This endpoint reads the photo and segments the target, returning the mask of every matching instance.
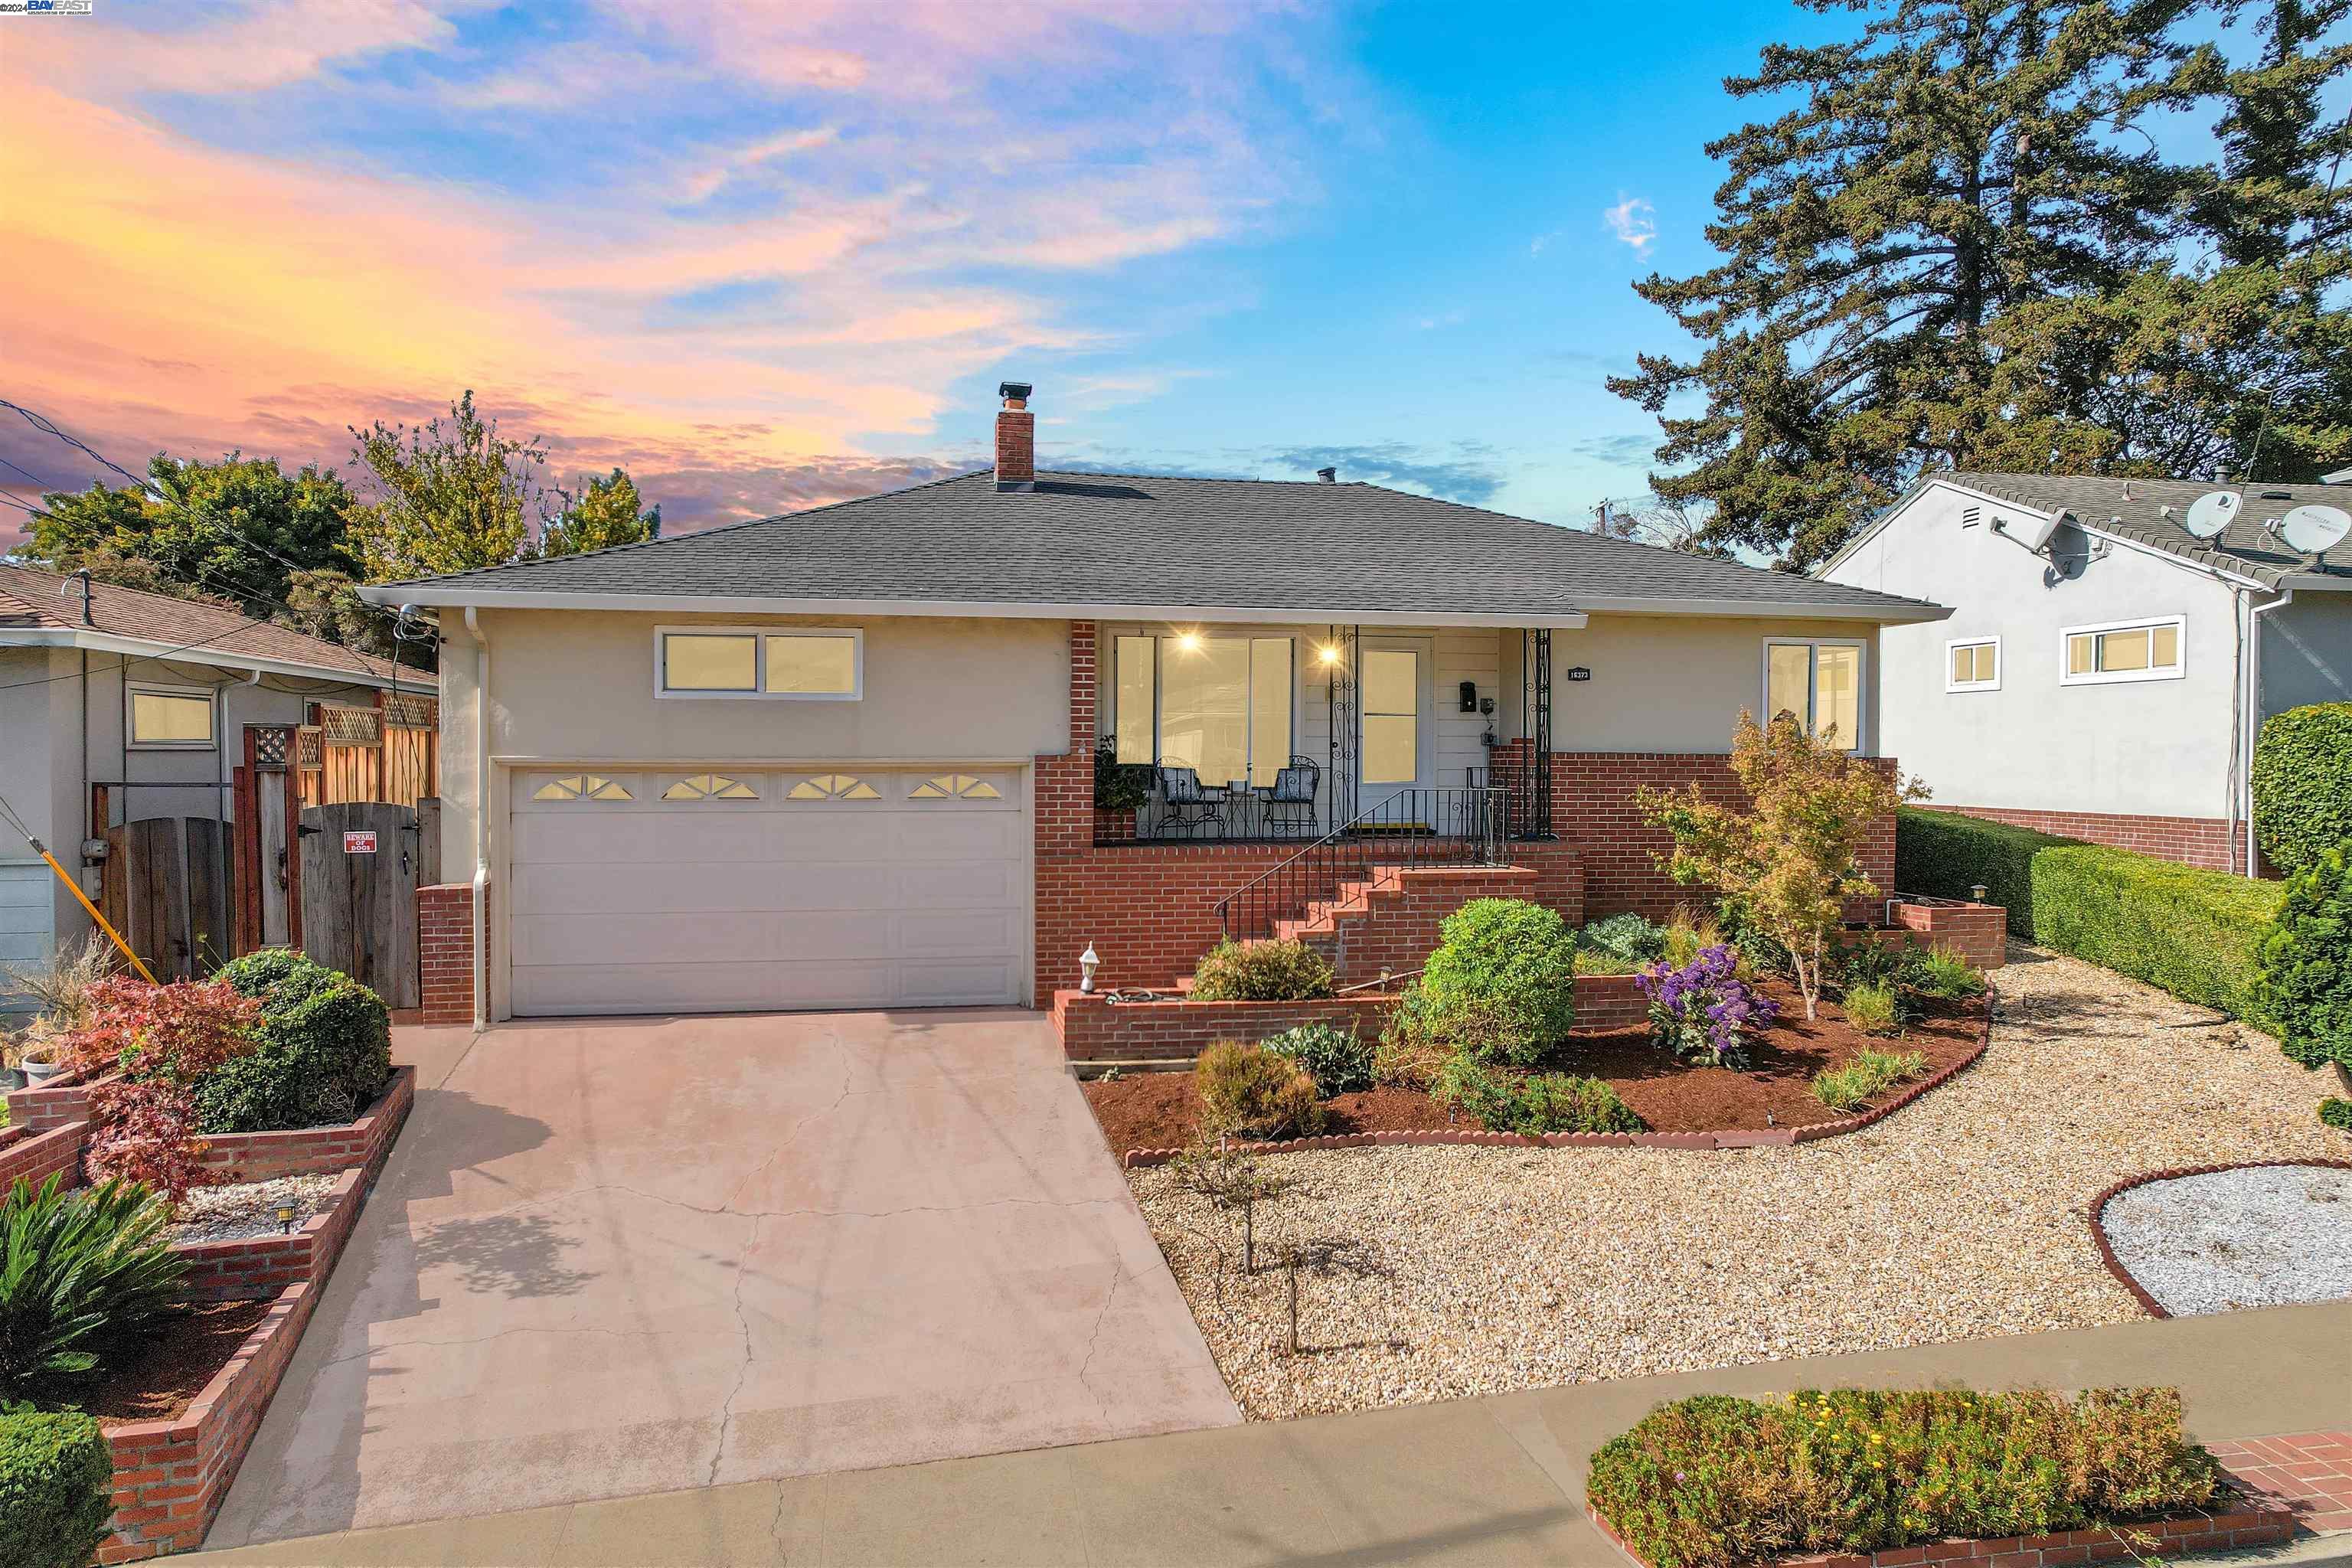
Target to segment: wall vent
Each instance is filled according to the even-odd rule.
[[[1974,528],[1981,522],[1981,509],[1979,505],[1971,504],[1963,508],[1960,514],[1962,528]]]

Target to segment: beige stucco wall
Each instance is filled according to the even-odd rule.
[[[1762,703],[1765,641],[1769,638],[1808,637],[1858,641],[1864,645],[1863,750],[1874,754],[1879,751],[1877,627],[1868,623],[1595,614],[1584,629],[1554,632],[1552,745],[1557,752],[1721,752],[1727,750],[1733,725],[1741,710],[1758,710]],[[1517,649],[1513,647],[1507,682],[1516,706]],[[1591,669],[1589,681],[1570,682],[1565,672],[1579,666]]]
[[[490,654],[489,754],[498,768],[540,762],[580,763],[667,760],[708,762],[1017,760],[1068,747],[1066,622],[900,617],[759,616],[554,611],[483,611],[477,617]],[[850,626],[865,632],[863,698],[850,702],[656,697],[655,635],[657,626]],[[446,611],[442,672],[445,879],[462,882],[473,877],[476,766],[475,649],[459,611]]]

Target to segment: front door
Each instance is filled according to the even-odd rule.
[[[1360,650],[1360,703],[1361,730],[1360,790],[1360,809],[1368,810],[1404,791],[1433,787],[1431,690],[1433,646],[1425,638],[1366,637]]]

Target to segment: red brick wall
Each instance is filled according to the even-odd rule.
[[[1893,912],[1895,925],[1927,946],[1954,952],[1980,970],[2001,967],[2006,962],[2007,912],[2002,907],[1936,900],[1895,903]]]
[[[2001,808],[1927,802],[1929,808],[2011,824],[2042,832],[2127,850],[2200,868],[2232,872],[2242,871],[2242,846],[2225,819],[2144,816]]]
[[[5,1097],[9,1126],[39,1132],[88,1119],[89,1086],[79,1073],[69,1073],[50,1080],[46,1085],[10,1091]]]
[[[1306,1024],[1322,1022],[1376,1037],[1383,1028],[1394,997],[1377,994],[1306,1002],[1194,1002],[1188,1000],[1111,1005],[1100,995],[1063,989],[1052,998],[1053,1019],[1068,1059],[1085,1061],[1140,1061],[1192,1058],[1218,1040],[1255,1043]]]
[[[295,1174],[330,1174],[352,1167],[361,1167],[371,1179],[380,1168],[414,1104],[415,1068],[401,1065],[380,1099],[353,1122],[289,1131],[208,1135],[205,1165],[223,1182],[257,1181]]]
[[[1304,939],[1329,958],[1342,985],[1375,980],[1383,970],[1401,974],[1419,969],[1437,945],[1441,922],[1468,902],[1484,898],[1521,898],[1558,910],[1571,925],[1582,923],[1582,881],[1577,846],[1557,843],[1528,843],[1510,846],[1514,865],[1500,868],[1464,867],[1397,868],[1368,889],[1356,883],[1341,891],[1357,895],[1356,903],[1330,911],[1307,910],[1316,919],[1278,922],[1276,934]]]
[[[468,883],[430,885],[417,889],[418,935],[421,977],[419,1022],[426,1024],[467,1024],[474,1018],[472,931],[473,888]]]
[[[1577,1028],[1612,1029],[1647,1023],[1649,1001],[1641,991],[1633,975],[1580,975],[1574,981],[1575,1025]]]
[[[4,1194],[20,1179],[37,1187],[53,1174],[63,1174],[65,1187],[81,1185],[80,1158],[92,1125],[87,1121],[73,1121],[38,1130],[13,1125],[0,1131],[0,1194]]]
[[[274,1298],[289,1285],[322,1279],[347,1238],[360,1207],[359,1193],[369,1173],[357,1168],[345,1171],[330,1199],[329,1205],[288,1234],[175,1246],[172,1250],[189,1264],[184,1287],[187,1295],[207,1301]]]

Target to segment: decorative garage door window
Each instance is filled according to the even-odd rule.
[[[531,797],[538,801],[554,801],[582,799],[616,801],[632,800],[632,795],[620,784],[601,776],[583,774],[557,778],[541,786]]]
[[[969,799],[1001,799],[1001,792],[986,780],[971,775],[954,773],[933,777],[910,791],[910,797],[917,799],[961,798]]]
[[[879,794],[870,785],[855,776],[835,773],[806,779],[793,785],[788,793],[788,798],[795,800],[838,799],[858,801],[879,800]]]
[[[709,799],[725,800],[753,800],[758,798],[756,792],[745,784],[722,775],[706,773],[680,780],[664,790],[661,798],[665,800],[689,801]]]

